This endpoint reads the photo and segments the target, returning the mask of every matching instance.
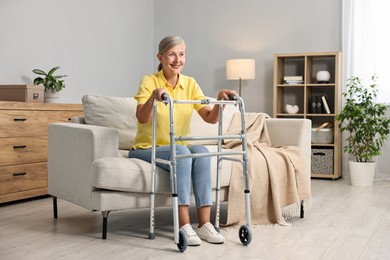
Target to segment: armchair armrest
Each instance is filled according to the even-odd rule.
[[[311,164],[311,120],[307,119],[278,119],[272,118],[266,120],[266,123],[271,141],[272,145],[293,146],[297,146],[301,148],[308,163],[309,168]],[[309,170],[310,173],[310,167]]]
[[[117,157],[119,148],[119,139],[117,130],[109,128],[91,125],[68,123],[55,123],[49,125],[48,130],[48,193],[52,195],[74,203],[86,208],[91,209],[91,193],[94,189],[89,182],[89,172],[93,161],[100,158],[107,157]]]

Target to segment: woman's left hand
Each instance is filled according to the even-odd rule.
[[[226,89],[223,89],[219,91],[217,98],[217,100],[229,100],[229,99],[228,95],[230,94],[238,96],[238,95],[235,91]]]

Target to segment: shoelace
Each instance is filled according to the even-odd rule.
[[[194,230],[193,230],[191,226],[187,225],[186,225],[182,227],[182,229],[186,234],[188,237],[197,236],[197,235]]]
[[[219,234],[214,228],[211,224],[207,224],[206,223],[204,227],[208,230],[208,232],[212,234],[210,235],[215,235]],[[211,225],[211,228],[210,226]]]

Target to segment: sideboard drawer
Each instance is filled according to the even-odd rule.
[[[83,113],[79,111],[51,111],[46,115],[48,119],[48,123],[67,122],[69,122],[70,121],[72,117],[78,117],[83,116]]]
[[[47,129],[48,119],[45,111],[14,111],[10,110],[8,111],[2,111],[0,114],[0,137],[19,137],[38,136],[47,135]]]
[[[6,166],[0,167],[0,195],[11,193],[19,192],[41,188],[47,187],[47,162],[40,162],[42,163],[23,164],[11,166]]]
[[[0,150],[0,166],[12,165],[16,164],[25,163],[40,162],[47,161],[47,135],[42,137],[20,138],[0,138],[0,147],[3,147]]]

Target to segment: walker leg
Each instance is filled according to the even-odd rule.
[[[155,239],[155,234],[154,230],[155,226],[155,215],[154,198],[154,192],[151,192],[151,199],[150,216],[150,229],[148,237],[150,239]]]
[[[178,206],[178,198],[177,194],[172,194],[173,202],[173,211],[174,231],[174,241],[178,248],[180,252],[184,252],[187,248],[188,244],[188,241],[186,236],[183,231],[179,229],[179,225]]]
[[[220,189],[221,191],[220,185],[221,171],[222,165],[222,161],[218,155],[217,159],[217,163],[216,190],[216,210],[215,215],[216,213],[215,222],[215,228],[217,232],[220,232],[220,226],[219,228],[220,222]],[[219,116],[218,135],[220,136],[222,135],[223,125],[222,127],[223,117],[223,106],[219,104]],[[217,151],[220,152],[222,151],[222,141],[220,138],[218,141],[218,147]]]
[[[179,232],[179,228],[178,205],[178,199],[177,194],[172,194],[173,204],[173,212],[174,236],[174,241],[177,245],[179,242],[179,235],[178,237]]]
[[[216,206],[215,219],[215,223],[214,228],[215,226],[216,231],[220,232],[220,190],[221,190],[220,186],[221,170],[220,168],[221,164],[221,160],[218,159],[217,164],[217,171],[216,190]]]
[[[220,223],[220,197],[219,199],[220,193],[219,195],[220,191],[220,188],[216,188],[216,205],[215,220],[215,224],[214,226],[217,232],[220,232],[220,225],[219,227]]]

